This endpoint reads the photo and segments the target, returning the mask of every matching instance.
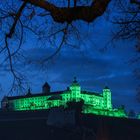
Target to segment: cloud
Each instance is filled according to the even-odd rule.
[[[89,36],[91,36],[89,41],[83,39],[83,41],[87,41],[86,43],[81,45],[78,49],[74,49],[67,46],[64,46],[60,52],[44,66],[44,69],[40,72],[41,66],[39,63],[32,63],[28,65],[28,69],[26,69],[30,78],[29,78],[32,82],[32,86],[34,89],[34,91],[39,91],[41,86],[43,82],[48,81],[51,85],[53,90],[59,90],[64,89],[71,84],[74,76],[76,76],[83,89],[101,92],[105,85],[107,85],[111,88],[114,101],[120,103],[124,102],[131,101],[133,96],[133,103],[134,105],[135,92],[136,84],[137,82],[132,73],[133,67],[128,62],[134,53],[133,45],[134,47],[134,42],[129,43],[129,42],[119,42],[115,44],[116,48],[112,48],[112,44],[110,44],[107,50],[103,53],[99,52],[98,50],[105,46],[110,38],[108,30],[111,25],[104,22],[97,21],[98,27],[92,29],[92,28],[88,29]],[[41,48],[39,47],[35,48],[31,47],[24,53],[28,56],[27,61],[39,61],[44,58],[50,56],[58,48],[51,48],[50,46]],[[86,31],[87,27],[83,30]]]

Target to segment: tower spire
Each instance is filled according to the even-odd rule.
[[[29,86],[28,90],[27,95],[31,95],[31,90]]]
[[[77,83],[77,79],[75,75],[73,82],[76,83]]]
[[[75,78],[74,76],[73,81],[71,85],[72,86],[80,86],[78,82],[76,76]]]
[[[29,86],[28,93],[29,95],[31,92],[31,90]]]

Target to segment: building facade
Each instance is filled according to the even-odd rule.
[[[30,110],[48,109],[56,107],[61,107],[59,106],[67,107],[67,103],[70,102],[75,102],[84,101],[84,104],[82,109],[82,113],[89,114],[104,115],[108,116],[121,117],[127,117],[124,111],[125,110],[121,108],[119,109],[115,109],[112,107],[111,92],[109,88],[107,87],[104,88],[102,93],[98,94],[100,93],[90,92],[81,90],[81,87],[75,78],[71,85],[66,89],[68,90],[53,92],[50,91],[50,87],[48,83],[45,83],[42,88],[42,93],[36,94],[31,94],[30,89],[28,92],[25,96],[18,96],[10,97],[6,96],[3,98],[1,103],[2,109],[7,109],[15,111]]]

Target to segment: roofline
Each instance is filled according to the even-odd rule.
[[[7,96],[6,97],[6,98],[12,100],[17,99],[28,98],[37,97],[44,96],[48,96],[61,94],[65,91],[55,91],[57,92],[44,93],[34,94],[30,94],[29,96],[29,94],[17,96],[9,96],[11,97]]]

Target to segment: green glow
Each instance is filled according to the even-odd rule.
[[[110,89],[103,89],[103,94],[105,107],[107,109],[112,109],[111,97],[111,93]]]
[[[12,106],[14,110],[33,110],[44,109],[48,109],[52,107],[56,107],[60,106],[60,100],[49,100],[48,101],[47,96],[41,96],[39,97],[35,97],[25,98],[13,100],[9,101],[12,103],[10,103]]]
[[[140,119],[140,114],[139,115],[138,113],[137,118]]]
[[[10,108],[17,111],[24,110],[34,110],[45,109],[49,109],[53,107],[57,107],[62,106],[66,107],[67,106],[67,102],[73,101],[77,102],[81,100],[85,101],[84,102],[82,113],[88,114],[89,113],[95,114],[98,115],[102,115],[118,117],[127,117],[123,109],[114,109],[112,108],[111,97],[111,92],[109,88],[107,88],[103,89],[103,93],[98,95],[89,93],[90,92],[81,91],[81,86],[77,83],[76,79],[69,88],[69,90],[65,91],[57,96],[62,97],[60,98],[51,100],[50,98],[54,96],[55,95],[47,95],[31,97],[25,96],[25,98],[13,99],[9,100],[9,104]]]

